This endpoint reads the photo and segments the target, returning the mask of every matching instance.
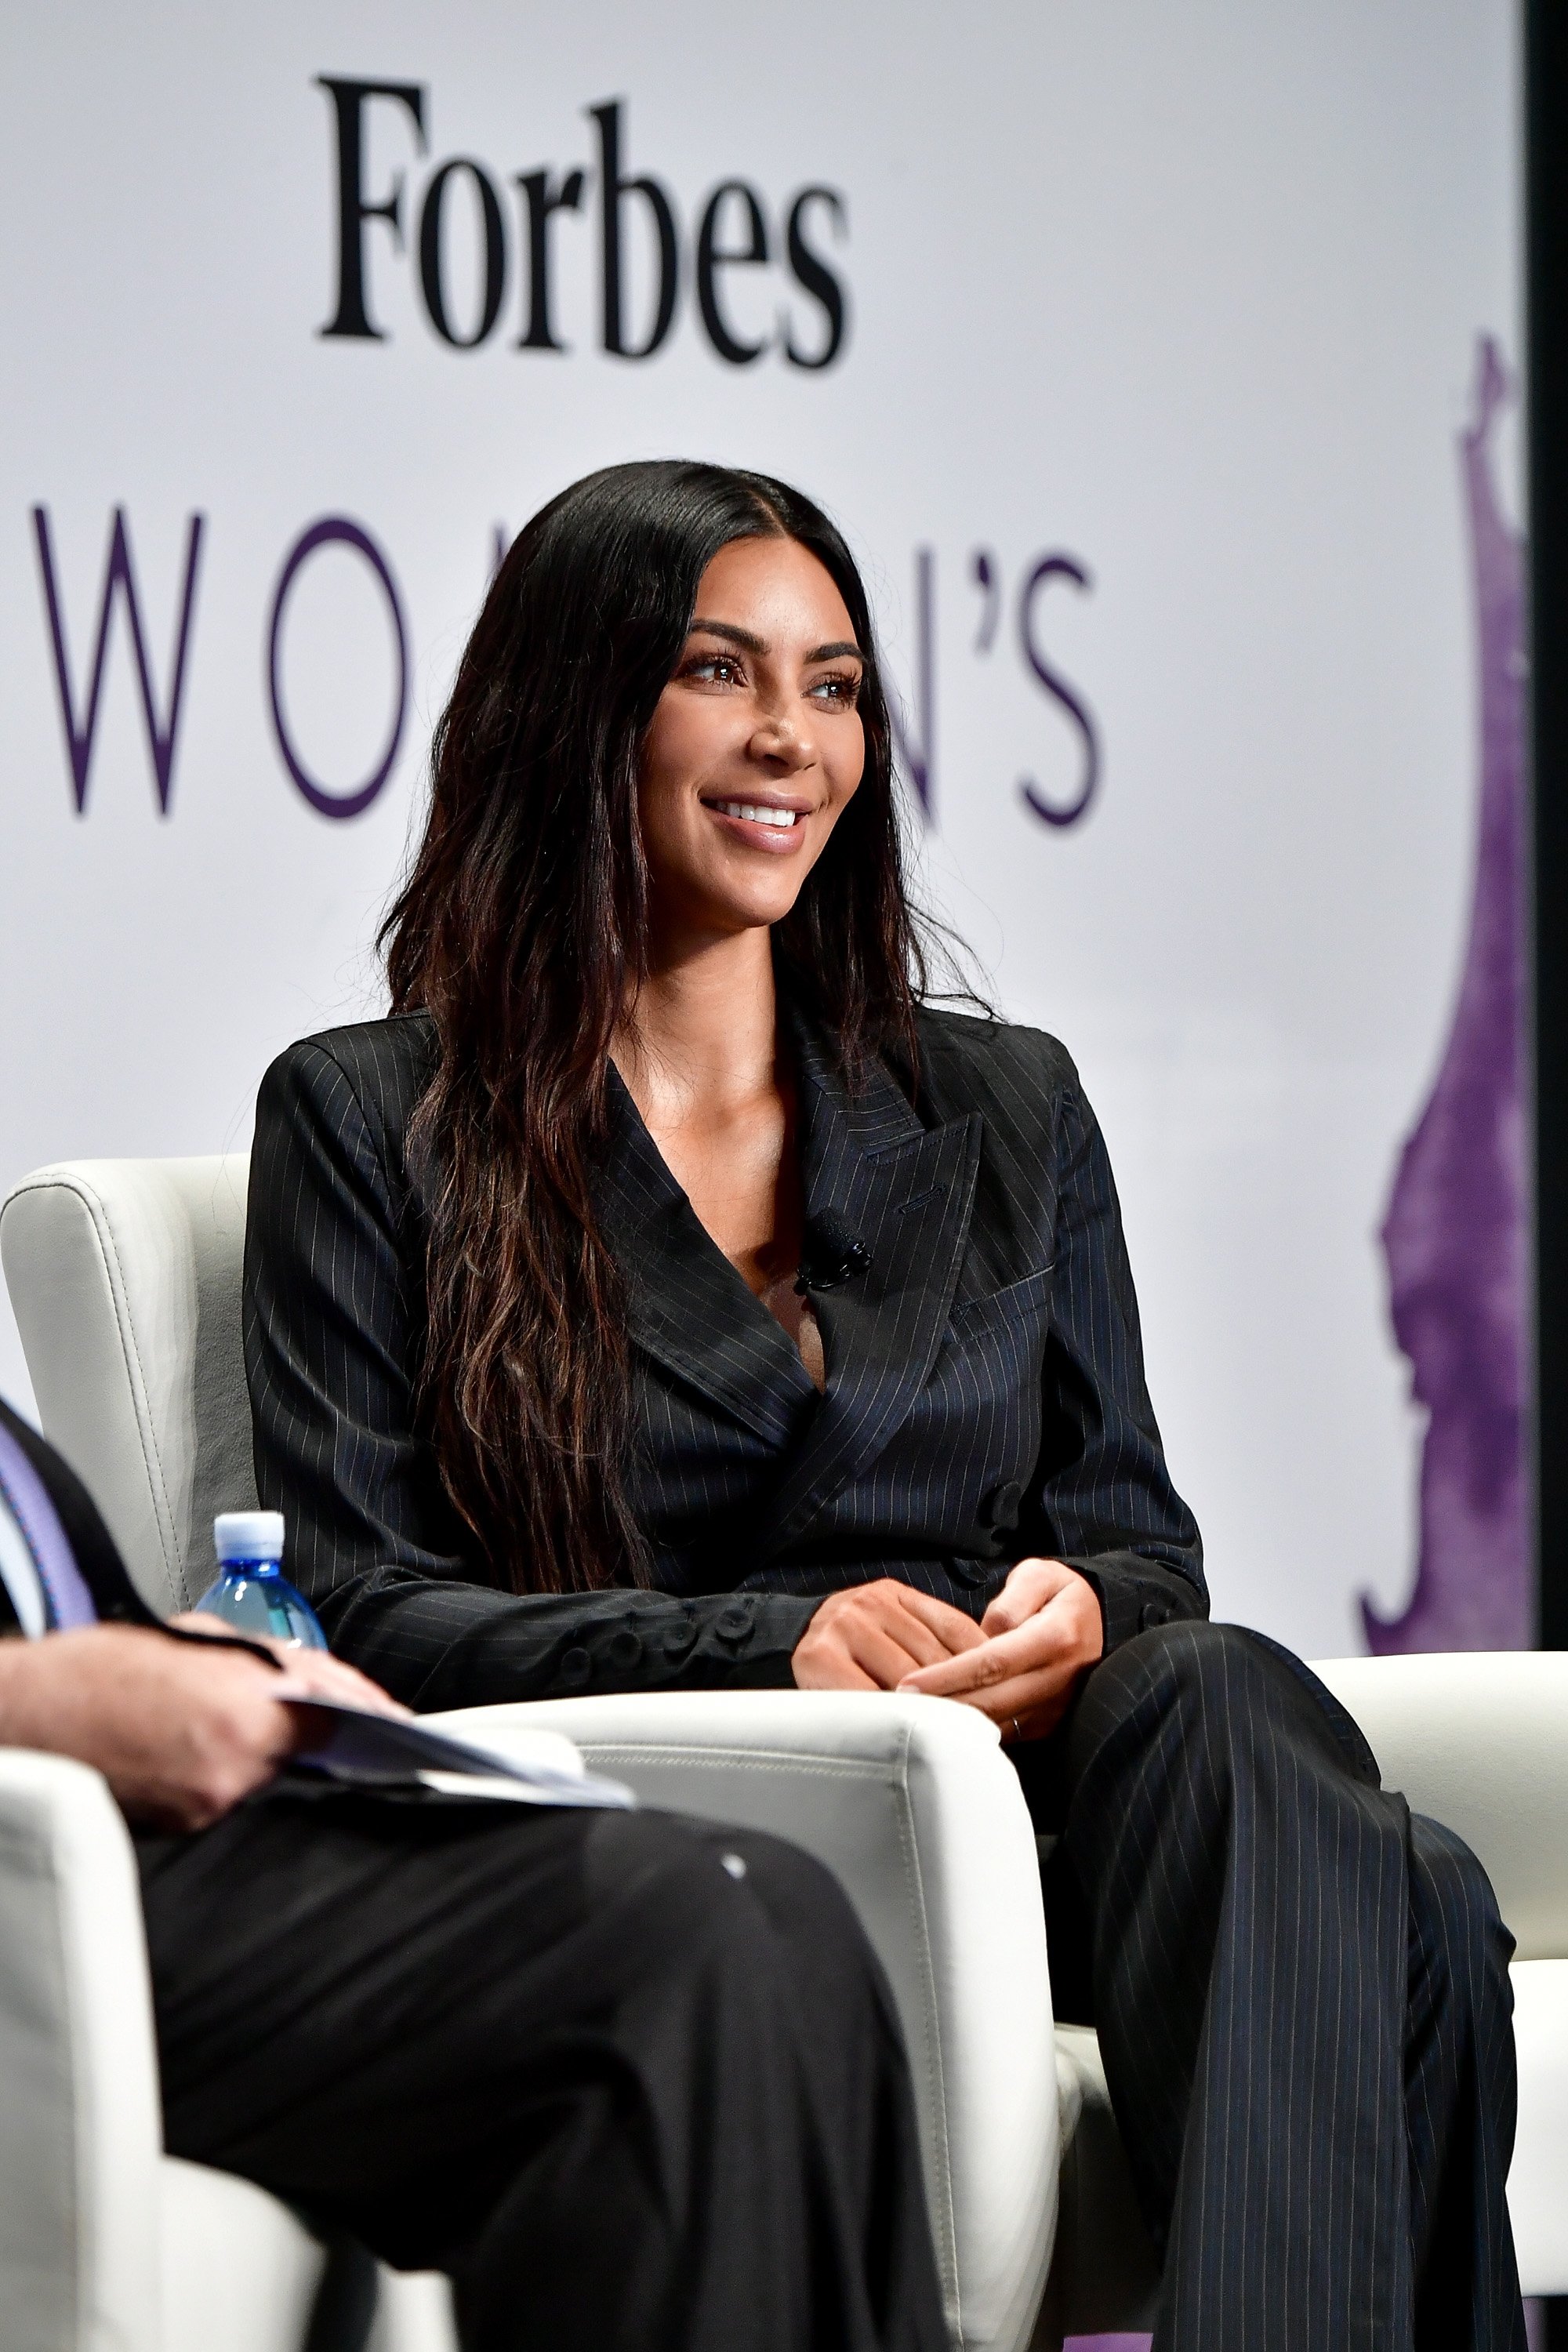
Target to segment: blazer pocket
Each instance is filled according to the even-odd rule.
[[[961,1340],[1001,1325],[1035,1318],[1048,1297],[1055,1261],[996,1291],[967,1301],[952,1309],[949,1318],[949,1334]]]

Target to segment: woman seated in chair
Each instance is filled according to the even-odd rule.
[[[997,1722],[1052,1851],[1046,1888],[1058,2012],[1092,2021],[1163,2273],[1161,2352],[1340,2352],[1524,2345],[1504,2189],[1514,2112],[1506,1932],[1468,1850],[1386,1791],[1361,1734],[1305,1667],[1264,1637],[1208,1622],[1197,1528],[1169,1479],[1143,1379],[1135,1302],[1105,1148],[1068,1055],[1045,1034],[935,1008],[902,877],[889,723],[863,587],[841,536],[808,499],[772,478],[677,462],[610,467],[560,495],[523,530],[496,577],[437,731],[426,837],[386,927],[394,1015],[295,1045],[262,1086],[251,1184],[245,1327],[261,1498],[289,1515],[293,1560],[339,1651],[420,1709],[603,1690],[780,1685],[945,1694]]]

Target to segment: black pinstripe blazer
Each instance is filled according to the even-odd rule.
[[[520,1598],[477,1580],[411,1406],[424,1327],[425,1215],[404,1142],[436,1048],[430,1023],[417,1015],[343,1028],[294,1045],[268,1070],[258,1098],[247,1247],[245,1337],[260,1498],[288,1515],[290,1560],[340,1651],[422,1708],[589,1689],[787,1684],[792,1653],[822,1595],[869,1577],[896,1576],[979,1614],[1015,1559],[1036,1553],[1067,1559],[1096,1586],[1110,1646],[1145,1625],[1207,1611],[1196,1526],[1170,1482],[1144,1381],[1137,1312],[1108,1156],[1068,1055],[1052,1038],[1006,1024],[925,1012],[919,1108],[885,1068],[850,1093],[808,1022],[786,1013],[795,1034],[806,1228],[858,1238],[869,1263],[843,1285],[816,1293],[827,1377],[819,1397],[789,1339],[704,1232],[616,1079],[613,1140],[596,1182],[604,1232],[628,1279],[639,1429],[632,1501],[652,1548],[653,1590]]]

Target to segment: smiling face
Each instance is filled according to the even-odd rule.
[[[864,662],[844,600],[824,564],[795,540],[763,538],[732,541],[702,574],[689,636],[644,740],[639,792],[640,823],[650,879],[653,931],[660,951],[770,925],[786,916],[862,776],[866,742],[858,701]]]

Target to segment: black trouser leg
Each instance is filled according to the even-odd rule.
[[[1229,1627],[1186,1623],[1138,1636],[1095,1670],[1062,1731],[1024,1772],[1062,1831],[1047,1873],[1055,1983],[1089,2002],[1142,2202],[1165,2264],[1157,2352],[1523,2352],[1523,2323],[1503,2189],[1512,2135],[1514,2088],[1507,1937],[1481,1869],[1462,1844],[1383,1790],[1363,1738],[1313,1676],[1260,1638]]]
[[[935,2352],[945,2343],[903,2058],[884,1984],[846,1901],[826,1872],[780,1842],[660,1817],[271,1797],[197,1838],[140,1841],[170,2150],[239,2172],[351,2229],[395,2264],[449,2270],[471,2352]]]

